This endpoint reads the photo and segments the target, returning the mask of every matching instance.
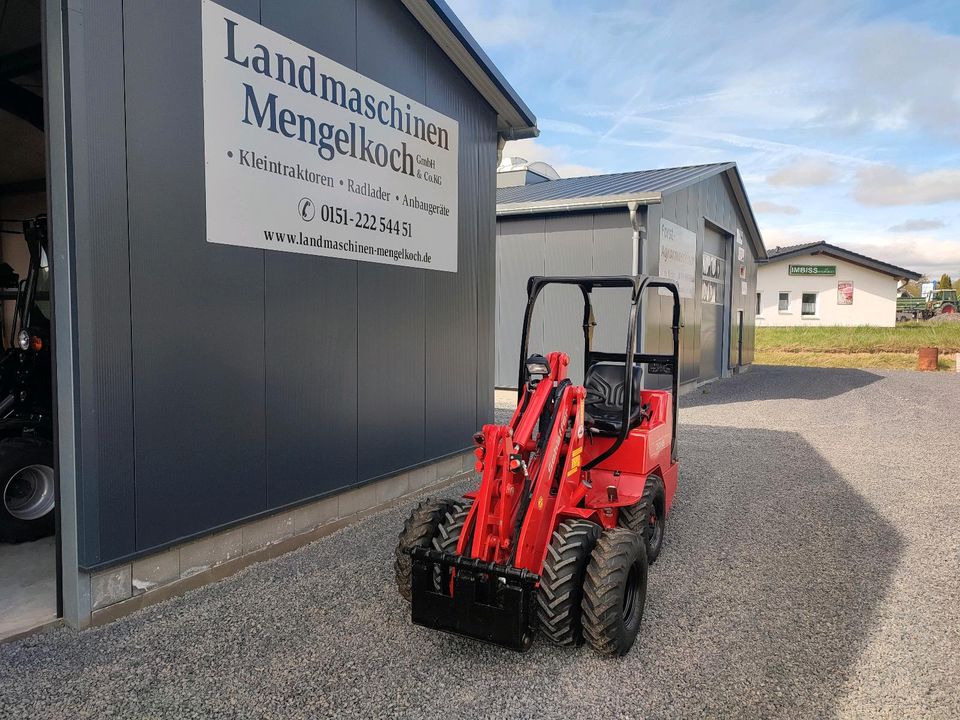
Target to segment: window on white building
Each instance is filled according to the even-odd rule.
[[[761,293],[757,292],[759,293],[756,293],[756,315],[759,316],[761,315]]]
[[[778,308],[779,312],[784,313],[789,312],[790,306],[790,297],[788,292],[780,292],[779,295]]]
[[[817,312],[817,293],[802,293],[802,299],[801,316],[816,316]]]

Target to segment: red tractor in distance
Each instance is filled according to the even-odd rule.
[[[531,277],[527,285],[528,299],[522,331],[517,406],[509,425],[486,424],[474,437],[480,486],[460,499],[427,499],[414,508],[399,537],[395,567],[399,593],[410,602],[413,623],[521,650],[528,650],[537,629],[559,645],[578,645],[585,639],[600,655],[624,655],[632,646],[640,627],[646,594],[648,565],[658,556],[678,478],[676,445],[680,304],[677,288],[671,280],[642,276]],[[583,297],[584,386],[575,386],[567,376],[569,356],[562,352],[527,356],[529,332],[535,304],[543,288],[555,284],[577,286]],[[631,292],[624,354],[592,351],[594,316],[591,294],[597,288],[621,288]],[[673,298],[671,355],[636,353],[638,310],[646,290],[664,288]],[[644,364],[651,373],[672,375],[671,391],[640,389]]]

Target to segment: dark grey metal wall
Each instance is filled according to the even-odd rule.
[[[458,273],[454,274],[208,244],[205,236],[199,1],[104,0],[68,16],[73,176],[75,200],[76,308],[80,338],[80,557],[83,568],[98,566],[245,518],[419,464],[466,447],[477,425],[492,418],[496,115],[400,3],[393,0],[226,0],[221,3],[460,122]]]
[[[628,274],[632,272],[632,229],[626,208],[622,211],[500,217],[497,222],[497,387],[512,388],[517,384],[518,349],[528,276],[536,274]],[[739,227],[747,238],[747,226],[726,175],[720,173],[678,191],[663,195],[662,202],[641,209],[641,222],[647,227],[644,272],[659,274],[659,234],[661,217],[697,233],[697,258],[702,257],[706,226],[723,237],[734,237]],[[531,350],[570,349],[572,379],[582,378],[580,311],[582,303],[577,292],[565,287],[547,289],[531,330]],[[737,312],[744,310],[743,365],[753,362],[755,327],[756,260],[748,239],[743,242],[748,292],[742,295],[735,241],[727,270],[728,306],[720,331],[729,333],[729,359],[723,370],[737,364]],[[702,275],[698,260],[694,298],[682,300],[681,361],[681,383],[710,380],[717,375],[701,369],[701,325],[704,309],[700,299]],[[625,336],[624,299],[608,291],[598,294],[595,348],[621,352]],[[645,299],[643,345],[649,352],[669,352],[671,345],[670,318],[672,299],[650,292]],[[666,377],[647,376],[646,386],[668,385]]]
[[[744,310],[743,365],[753,362],[755,316],[752,311],[756,285],[756,260],[747,237],[747,227],[726,175],[718,174],[676,192],[664,195],[660,204],[651,205],[648,210],[646,257],[646,267],[651,274],[659,272],[659,235],[660,219],[664,218],[696,233],[698,259],[703,253],[706,224],[710,224],[723,235],[735,236],[738,227],[744,234],[745,262],[748,288],[746,296],[741,293],[736,244],[732,245],[732,278],[729,282],[730,305],[727,326],[731,336],[736,330],[737,310]],[[700,364],[701,319],[703,310],[700,298],[702,279],[701,266],[696,267],[695,298],[682,300],[684,327],[681,332],[681,382],[688,382],[708,380],[714,377],[701,371]],[[652,298],[647,307],[645,335],[648,349],[666,352],[669,347],[669,316],[671,301],[665,298]],[[730,354],[735,365],[736,338],[730,338]]]

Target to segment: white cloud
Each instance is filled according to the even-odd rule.
[[[882,22],[860,28],[853,38],[849,66],[840,78],[839,91],[829,97],[832,106],[824,115],[850,127],[909,133],[924,129],[956,139],[960,137],[960,74],[956,71],[960,64],[960,36],[944,34],[920,23]]]
[[[945,224],[943,220],[937,219],[916,219],[912,220],[908,220],[892,226],[888,228],[889,232],[901,233],[908,232],[914,232],[944,228]]]
[[[944,271],[955,276],[960,268],[960,241],[941,240],[920,236],[884,243],[868,242],[855,242],[844,245],[847,249],[918,272],[939,277]]]
[[[525,43],[537,37],[542,31],[534,13],[513,12],[505,9],[501,12],[489,13],[482,3],[454,2],[456,14],[473,37],[480,43],[481,47],[492,47]]]
[[[541,131],[546,132],[553,132],[585,136],[590,136],[595,135],[594,131],[581,124],[567,121],[544,118],[545,119],[539,119],[537,124]]]
[[[755,213],[766,214],[784,214],[795,215],[800,213],[800,209],[796,206],[778,203],[770,201],[758,201],[751,204]]]
[[[830,184],[839,180],[839,173],[837,167],[829,161],[817,158],[805,157],[800,157],[776,171],[767,177],[766,182],[773,186],[806,187],[821,186]]]
[[[592,116],[615,119],[615,125],[601,137],[600,141],[616,142],[630,145],[629,141],[611,140],[617,129],[633,126],[676,136],[697,138],[736,148],[753,150],[779,158],[785,155],[800,157],[795,163],[807,163],[825,165],[838,163],[859,166],[868,162],[859,157],[840,153],[835,153],[797,144],[771,140],[743,134],[720,131],[704,127],[704,123],[693,124],[655,119],[636,115],[618,113],[606,110],[583,111]]]
[[[771,249],[775,247],[785,247],[816,242],[827,241],[828,237],[825,235],[813,233],[800,229],[773,227],[763,227],[762,232],[764,243],[767,248]]]
[[[900,168],[888,165],[865,167],[857,172],[852,194],[855,200],[864,205],[874,207],[885,206],[934,204],[955,201],[960,201],[960,170],[938,170],[918,173],[912,175]]]
[[[563,178],[602,174],[603,170],[596,167],[575,162],[576,157],[579,153],[566,146],[551,146],[543,145],[536,138],[506,142],[503,151],[503,157],[521,157],[531,162],[539,161],[549,163],[559,174]]]

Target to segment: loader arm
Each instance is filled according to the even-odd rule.
[[[569,357],[561,352],[549,355],[550,375],[540,380],[532,391],[525,385],[518,408],[509,425],[485,425],[476,438],[478,444],[477,455],[481,481],[458,544],[458,553],[481,561],[512,565],[538,573],[549,538],[549,532],[537,532],[553,519],[558,497],[555,480],[560,476],[558,467],[567,468],[571,461],[568,437],[577,437],[576,446],[582,447],[583,437],[582,388],[573,386],[565,376]],[[575,419],[581,429],[572,428]]]

